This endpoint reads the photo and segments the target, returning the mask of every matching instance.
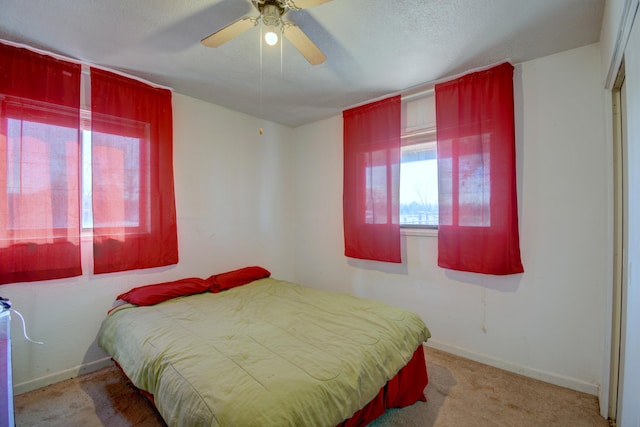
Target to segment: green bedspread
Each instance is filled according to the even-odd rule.
[[[334,426],[351,416],[374,397],[382,386],[410,360],[416,348],[429,338],[429,332],[420,318],[412,312],[378,302],[267,278],[217,294],[207,293],[173,299],[156,305],[140,307],[127,304],[112,311],[103,322],[98,342],[117,362],[136,387],[152,393],[158,410],[169,426]]]

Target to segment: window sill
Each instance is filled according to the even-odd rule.
[[[438,229],[428,228],[418,228],[400,227],[400,235],[410,236],[429,237],[437,237],[438,233]]]

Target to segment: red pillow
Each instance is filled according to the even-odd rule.
[[[186,278],[175,281],[149,285],[134,288],[125,293],[121,294],[117,298],[136,305],[143,306],[152,305],[174,298],[182,296],[186,296],[204,292],[208,290],[210,283],[200,278]]]
[[[259,279],[269,277],[271,273],[267,270],[258,266],[251,266],[211,276],[206,280],[211,284],[209,290],[214,293],[229,289],[249,283]]]

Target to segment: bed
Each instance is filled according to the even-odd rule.
[[[366,425],[389,407],[403,407],[425,399],[423,392],[428,381],[422,344],[431,336],[427,327],[415,313],[375,301],[304,286],[272,278],[267,274],[239,274],[235,270],[231,286],[216,275],[208,279],[184,279],[180,285],[189,289],[176,291],[175,282],[160,285],[156,296],[153,286],[140,287],[118,297],[127,302],[112,309],[103,322],[98,338],[99,345],[106,350],[134,385],[150,398],[167,424],[173,426],[344,426]],[[144,289],[143,301],[135,298],[135,290]]]

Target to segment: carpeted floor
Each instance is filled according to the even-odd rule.
[[[608,422],[599,416],[598,403],[596,397],[555,386],[484,365],[430,348],[425,348],[430,381],[425,391],[428,401],[416,403],[408,408],[389,410],[369,427],[484,426],[553,426],[608,427]],[[101,426],[118,427],[122,426],[161,427],[166,425],[153,408],[126,380],[116,368],[108,368],[14,397],[16,426],[80,426],[84,427]]]

